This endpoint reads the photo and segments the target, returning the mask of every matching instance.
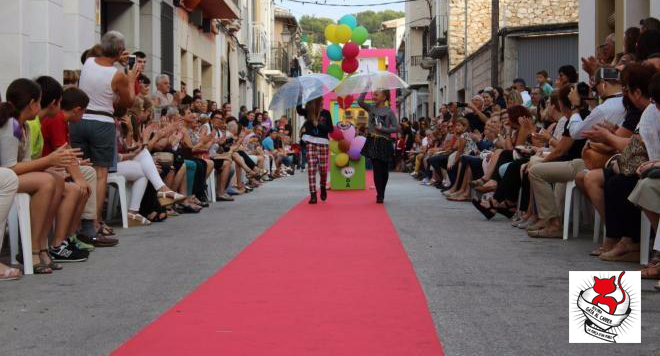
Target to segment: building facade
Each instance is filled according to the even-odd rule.
[[[10,50],[0,52],[0,92],[4,93],[9,83],[16,78],[49,75],[61,81],[74,76],[82,67],[81,54],[99,41],[103,33],[115,29],[125,35],[127,48],[131,52],[139,50],[147,54],[147,63],[144,75],[150,77],[155,90],[155,77],[161,73],[170,76],[172,87],[178,90],[182,81],[186,83],[190,95],[193,89],[201,89],[204,98],[221,103],[229,101],[236,116],[240,106],[266,108],[274,91],[292,75],[300,75],[307,61],[299,39],[299,28],[294,16],[283,10],[276,10],[269,0],[3,0],[0,15],[0,45]],[[292,36],[283,38],[285,27]]]

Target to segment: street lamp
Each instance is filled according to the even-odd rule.
[[[288,44],[291,40],[291,33],[286,25],[281,33],[281,38],[283,43]]]

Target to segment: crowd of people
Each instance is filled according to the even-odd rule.
[[[50,76],[16,79],[7,88],[4,102],[0,99],[0,247],[4,237],[7,217],[17,192],[30,195],[30,216],[32,251],[22,251],[16,258],[22,263],[24,253],[32,254],[34,274],[49,274],[61,269],[64,262],[84,262],[95,248],[115,246],[120,242],[114,231],[103,219],[103,209],[112,209],[112,202],[106,200],[109,175],[121,175],[125,180],[130,197],[127,203],[128,226],[147,226],[182,214],[197,213],[215,200],[229,202],[273,179],[294,174],[293,164],[299,164],[299,146],[292,142],[293,130],[286,117],[274,121],[265,110],[241,108],[238,117],[233,116],[231,103],[218,104],[204,99],[202,90],[196,89],[188,96],[186,84],[182,82],[179,92],[172,90],[169,75],[154,77],[156,90],[151,92],[151,79],[143,74],[147,58],[143,52],[127,53],[123,34],[111,30],[102,36],[101,42],[81,55],[82,69],[76,81],[68,77],[65,86]],[[20,270],[0,263],[0,280],[13,280],[23,276]],[[216,197],[209,196],[207,182],[215,182]]]
[[[653,230],[657,231],[660,206],[660,22],[654,18],[649,18],[625,32],[623,53],[616,53],[613,34],[599,48],[596,56],[582,59],[582,68],[590,77],[589,83],[578,82],[578,71],[573,65],[559,67],[555,82],[551,83],[547,71],[541,70],[536,75],[537,84],[530,90],[522,78],[515,79],[510,88],[486,87],[468,102],[443,105],[438,116],[432,120],[422,120],[411,123],[404,117],[396,146],[397,169],[410,171],[422,184],[440,189],[449,201],[472,201],[475,208],[489,220],[498,214],[512,220],[512,226],[526,230],[530,238],[561,238],[563,230],[562,216],[566,184],[573,181],[605,223],[605,238],[589,253],[605,261],[640,261],[640,241],[640,214],[645,214],[651,223]],[[660,243],[656,233],[655,256],[642,270],[642,278],[660,279]]]

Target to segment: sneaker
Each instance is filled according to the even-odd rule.
[[[48,250],[52,260],[55,262],[83,262],[87,260],[89,255],[88,251],[78,249],[75,245],[69,245],[68,241],[64,240],[60,246],[56,247],[51,246]]]
[[[69,240],[69,244],[75,245],[78,249],[86,250],[86,251],[90,252],[94,251],[95,247],[93,245],[85,243],[79,240],[78,240],[76,236],[72,236],[67,240]]]
[[[232,196],[235,195],[239,195],[239,192],[237,190],[232,187],[226,189],[227,194],[232,195]]]
[[[421,182],[420,184],[423,185],[428,185],[429,183],[429,182],[428,178],[424,178]]]

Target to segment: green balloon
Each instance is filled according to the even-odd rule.
[[[352,32],[352,35],[351,40],[359,45],[362,45],[367,39],[369,35],[367,30],[366,28],[362,26],[357,26],[359,27],[354,28]]]
[[[330,75],[338,79],[338,80],[342,80],[344,75],[343,71],[339,65],[335,63],[333,63],[328,66],[326,71],[328,75]]]

